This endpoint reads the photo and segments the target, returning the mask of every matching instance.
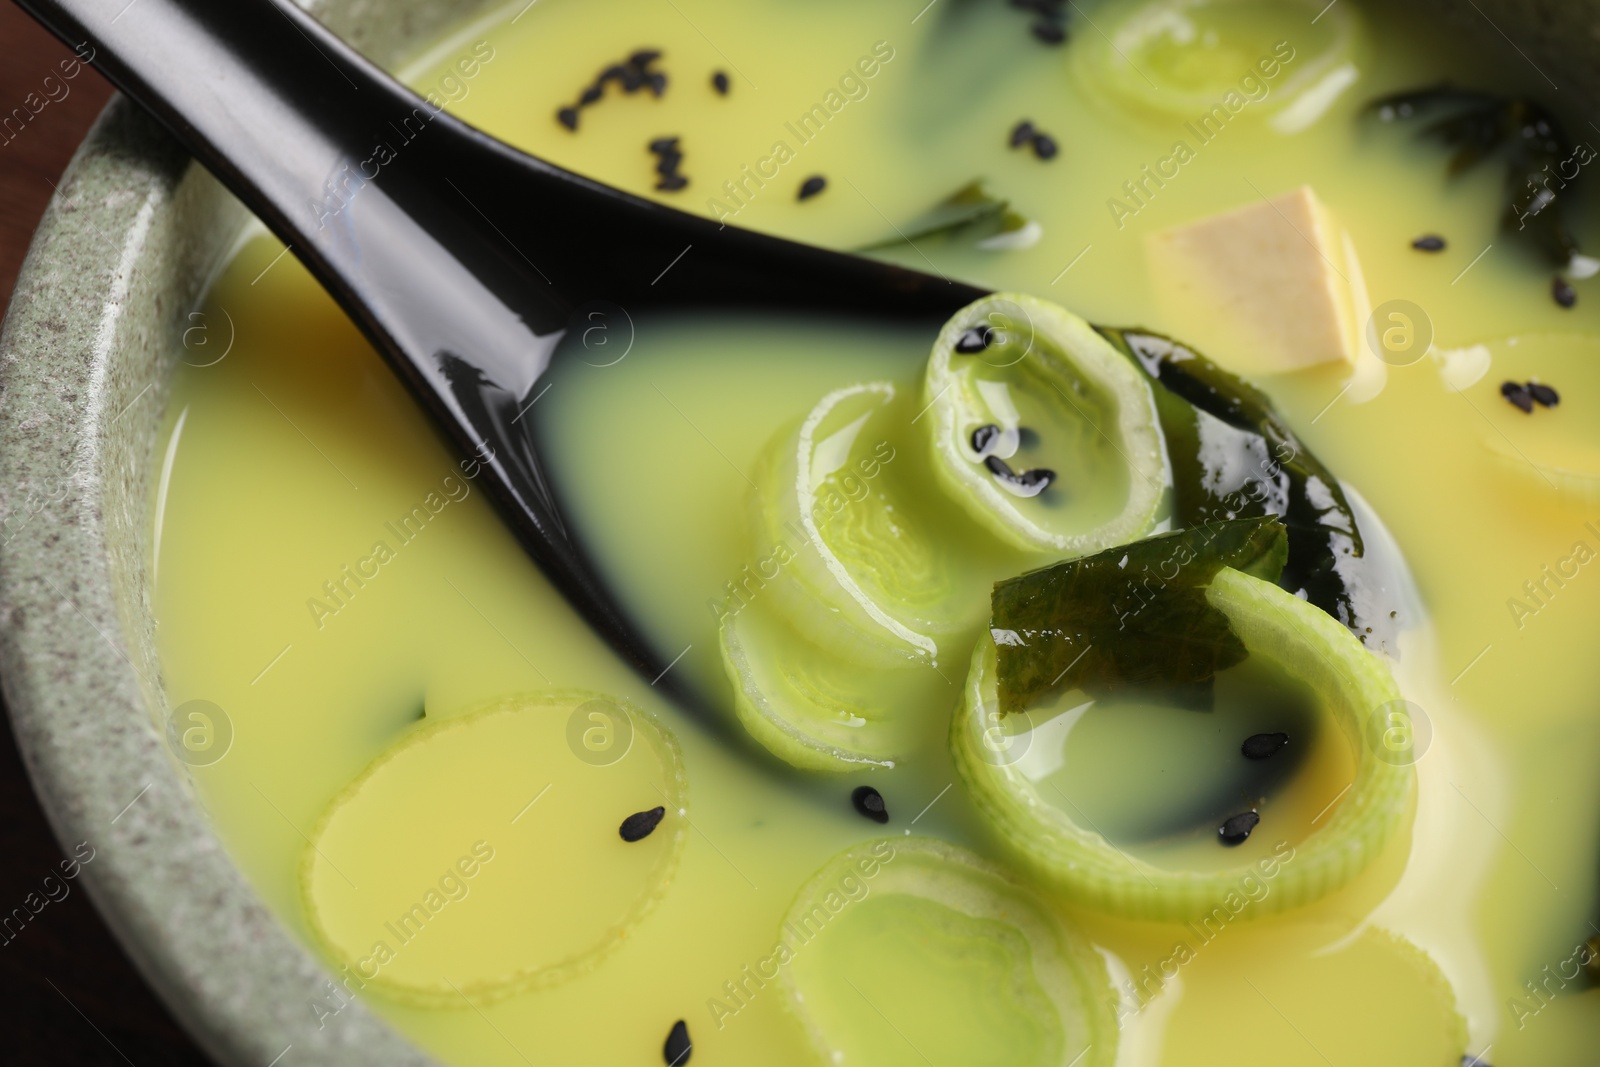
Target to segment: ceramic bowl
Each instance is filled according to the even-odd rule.
[[[36,234],[0,338],[0,678],[22,752],[46,812],[65,850],[85,841],[95,854],[79,876],[116,935],[175,1014],[213,1058],[226,1065],[419,1064],[433,1062],[357,1002],[322,1027],[310,1002],[325,995],[330,974],[269,912],[221,845],[167,740],[168,699],[156,649],[149,591],[150,515],[162,413],[188,321],[247,219],[244,209],[134,106],[119,97],[108,106],[72,162]],[[1506,62],[1537,87],[1549,82],[1555,103],[1596,99],[1600,80],[1600,0],[1441,0],[1429,10],[1505,47]],[[311,10],[372,59],[391,67],[486,6],[486,0],[327,0]]]

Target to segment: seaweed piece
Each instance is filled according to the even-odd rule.
[[[1056,11],[1019,10],[1001,0],[922,0],[913,11],[917,47],[908,51],[919,90],[913,106],[902,109],[896,119],[906,135],[914,139],[934,137],[964,116],[988,115],[1021,88],[1020,84],[1036,69],[1034,60],[1050,61],[1049,50],[1061,46],[1033,35],[1032,24],[1060,25],[1063,45],[1071,31],[1065,17],[1067,0],[1039,0]]]
[[[1365,109],[1387,123],[1451,109],[1419,130],[1418,137],[1434,140],[1453,150],[1446,169],[1453,177],[1497,154],[1505,154],[1508,203],[1500,224],[1504,230],[1520,235],[1558,266],[1566,266],[1579,251],[1578,241],[1566,223],[1560,194],[1575,200],[1581,168],[1595,158],[1595,151],[1585,143],[1573,143],[1554,114],[1540,103],[1523,97],[1501,97],[1488,93],[1442,85],[1384,96],[1369,103]]]
[[[1392,649],[1396,620],[1374,600],[1378,591],[1365,587],[1359,562],[1365,551],[1356,517],[1337,479],[1291,431],[1265,394],[1181,342],[1146,330],[1097,327],[1101,334],[1163,388],[1154,389],[1157,413],[1167,444],[1173,477],[1173,520],[1179,528],[1225,520],[1268,515],[1279,517],[1288,530],[1289,556],[1278,584],[1316,605],[1348,627],[1369,647]]]
[[[1093,696],[1131,688],[1209,693],[1209,684],[1217,672],[1241,662],[1248,654],[1223,613],[1206,602],[1205,587],[1223,566],[1276,582],[1290,551],[1286,528],[1273,516],[1264,516],[1201,525],[1062,562],[996,583],[991,598],[991,631],[997,647],[998,702],[1002,714],[1022,709],[1040,694],[1059,688],[1081,689]]]
[[[898,229],[895,237],[856,248],[855,252],[867,252],[907,246],[917,241],[933,238],[975,241],[1021,230],[1028,225],[1029,220],[1011,209],[1009,201],[992,195],[987,189],[982,179],[974,179]]]

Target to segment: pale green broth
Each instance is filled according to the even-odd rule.
[[[1430,19],[1352,3],[1361,80],[1291,142],[1249,112],[1203,143],[1186,129],[1192,113],[1132,117],[1087,73],[1106,60],[1094,28],[1126,5],[1089,5],[1065,50],[1032,46],[1020,11],[984,16],[948,0],[927,12],[853,5],[613,3],[602,18],[590,4],[547,0],[521,13],[510,7],[445,44],[413,73],[425,85],[481,38],[496,52],[453,106],[471,122],[563,165],[696,212],[785,139],[795,154],[765,186],[750,182],[735,223],[842,248],[874,242],[981,173],[1044,231],[1035,246],[998,252],[936,239],[886,254],[913,267],[1037,294],[1101,323],[1142,323],[1200,341],[1220,326],[1167,319],[1148,285],[1141,237],[1310,181],[1351,235],[1373,303],[1402,296],[1428,310],[1441,351],[1515,335],[1566,333],[1529,365],[1496,344],[1487,377],[1466,394],[1442,386],[1443,357],[1389,369],[1381,393],[1347,392],[1337,367],[1262,379],[1293,428],[1392,530],[1427,610],[1402,637],[1397,677],[1431,724],[1413,828],[1352,886],[1292,913],[1255,919],[1252,902],[1197,929],[1073,913],[1110,965],[1125,1008],[1120,1044],[1127,1064],[1432,1062],[1460,1052],[1441,1002],[1465,1015],[1469,1049],[1500,1065],[1587,1063],[1600,1036],[1594,996],[1579,978],[1532,990],[1569,966],[1594,914],[1600,787],[1589,772],[1600,734],[1592,709],[1600,594],[1583,565],[1600,545],[1595,501],[1493,447],[1532,434],[1541,460],[1588,454],[1582,417],[1598,303],[1585,288],[1570,312],[1549,300],[1549,272],[1497,231],[1501,175],[1491,166],[1445,182],[1441,153],[1357,118],[1364,99],[1452,76],[1541,95],[1548,87],[1487,32],[1469,44]],[[698,1063],[811,1063],[779,988],[740,977],[768,957],[794,890],[838,850],[882,832],[851,810],[845,780],[793,773],[740,737],[715,649],[717,606],[773,549],[750,539],[750,472],[770,437],[839,386],[879,378],[914,398],[933,333],[849,323],[637,316],[625,359],[571,342],[536,409],[568,518],[673,666],[704,695],[694,710],[674,706],[621,664],[550,589],[381,363],[281,246],[261,235],[244,245],[210,297],[232,317],[237,343],[220,364],[187,352],[171,406],[173,437],[156,506],[155,603],[170,696],[217,702],[236,728],[233,750],[194,779],[231,853],[281,921],[315,946],[298,879],[308,834],[340,791],[427,717],[445,717],[502,694],[554,686],[601,690],[640,702],[668,723],[683,747],[693,828],[669,892],[603,964],[562,984],[447,1011],[368,991],[365,1002],[450,1063],[656,1062],[669,1025],[688,1019]],[[944,709],[917,759],[870,777],[889,802],[891,824],[1000,855],[954,776],[943,743]],[[601,66],[645,44],[663,47],[673,78],[665,97],[607,97],[572,136],[551,118]],[[1572,389],[1564,405],[1528,422],[1494,395],[1500,367]],[[867,56],[892,54],[823,128],[802,141],[786,129]],[[688,191],[657,194],[645,142],[670,131],[684,138]],[[1025,115],[1057,137],[1063,152],[1050,164],[1004,145],[1009,126]],[[1193,159],[1138,204],[1123,189],[1172,152],[1175,137],[1191,142]],[[307,1018],[338,1026],[337,999],[310,989]],[[1423,231],[1447,234],[1448,252],[1424,258],[1408,246]],[[344,581],[380,543],[391,551],[372,579]],[[429,521],[401,539],[390,525],[422,504]],[[829,177],[826,192],[802,202],[792,192],[811,173]],[[967,667],[963,648],[950,650],[950,707]],[[554,825],[544,847],[587,847]],[[725,99],[708,86],[718,68],[733,82]],[[1153,738],[1158,765],[1181,741]],[[1258,848],[1293,840],[1261,827]]]

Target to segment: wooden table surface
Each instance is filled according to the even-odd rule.
[[[203,1065],[210,1062],[189,1040],[139,976],[90,903],[79,883],[68,882],[68,896],[45,904],[11,940],[0,943],[0,1060],[5,1065]],[[0,313],[6,306],[33,231],[65,165],[112,90],[95,72],[87,71],[68,83],[68,96],[52,102],[12,140],[0,144]],[[42,899],[41,884],[66,854],[46,824],[8,727],[0,733],[0,916]],[[23,104],[29,93],[41,93],[43,80],[70,51],[37,26],[18,8],[0,1],[0,116]]]

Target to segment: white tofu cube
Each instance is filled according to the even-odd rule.
[[[1149,236],[1146,247],[1158,302],[1168,329],[1226,368],[1249,375],[1286,372],[1329,362],[1355,363],[1361,338],[1355,310],[1366,305],[1358,264],[1346,260],[1347,241],[1308,185],[1268,200],[1258,200],[1237,209]]]

